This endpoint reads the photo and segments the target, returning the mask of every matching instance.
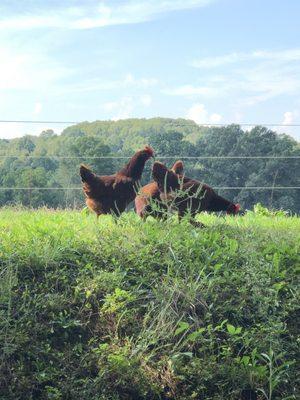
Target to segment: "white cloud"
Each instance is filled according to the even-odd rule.
[[[287,124],[285,125],[292,124],[294,122],[295,118],[296,117],[298,113],[296,112],[295,112],[288,111],[284,113],[284,115],[283,119],[282,124]]]
[[[248,53],[233,53],[223,56],[201,59],[193,64],[199,68],[209,68],[231,64],[231,68],[222,68],[222,74],[215,74],[210,71],[206,73],[202,73],[198,80],[193,79],[198,83],[191,84],[187,83],[183,85],[176,87],[164,89],[163,93],[170,95],[182,96],[188,98],[192,97],[200,99],[209,97],[230,99],[233,104],[236,98],[240,106],[252,106],[258,103],[263,102],[278,96],[291,95],[297,95],[300,90],[300,49],[287,49],[280,51],[255,51]],[[247,61],[245,64],[241,61]]]
[[[293,111],[288,111],[284,112],[281,124],[287,125],[287,126],[283,126],[275,127],[277,132],[282,133],[286,133],[291,135],[297,139],[298,140],[300,139],[299,128],[300,127],[296,127],[288,126],[288,125],[296,124],[299,122],[298,118],[300,114],[299,111],[295,110]]]
[[[50,59],[48,55],[41,52],[35,52],[26,47],[9,48],[3,45],[0,45],[0,53],[1,57],[0,66],[0,90],[31,90],[38,89],[39,91],[46,88],[62,78],[71,74],[70,70],[64,67],[54,60]]]
[[[141,105],[145,107],[149,107],[152,103],[152,99],[150,95],[144,95],[140,96],[135,97],[131,96],[126,96],[117,101],[108,102],[103,104],[102,107],[103,110],[111,114],[111,119],[114,120],[124,119],[133,117],[133,111]]]
[[[183,85],[175,88],[168,89],[164,89],[163,88],[162,93],[174,96],[184,96],[188,97],[195,96],[204,95],[202,96],[212,97],[217,96],[218,92],[217,88],[204,86],[195,86],[188,84],[187,85]]]
[[[40,113],[42,109],[42,104],[39,102],[37,102],[34,107],[34,109],[33,113],[36,115],[40,114]]]
[[[188,111],[186,117],[191,120],[195,121],[198,124],[209,124],[209,123],[213,124],[218,123],[221,121],[222,117],[220,114],[215,113],[209,114],[204,105],[205,104],[195,103],[197,104],[192,105],[190,109]]]
[[[130,88],[143,89],[147,89],[158,84],[158,79],[151,77],[135,77],[131,72],[118,79],[112,80],[106,80],[102,78],[90,79],[85,79],[78,82],[69,84],[65,82],[62,87],[61,81],[65,78],[71,78],[76,72],[76,70],[64,66],[55,59],[51,58],[47,52],[40,48],[35,50],[29,46],[19,43],[11,45],[0,43],[0,90],[10,90],[33,91],[37,90],[39,93],[44,90],[49,94],[49,90],[59,92],[69,93],[76,92],[89,92],[103,90],[125,89]],[[35,109],[34,113],[37,113]]]
[[[218,123],[222,120],[222,116],[220,114],[214,113],[210,115],[209,119],[211,123]]]
[[[124,119],[132,117],[132,113],[135,107],[134,106],[134,101],[133,97],[129,96],[127,96],[122,98],[118,101],[105,103],[103,106],[103,109],[108,112],[113,113],[113,115],[110,119],[115,120]]]
[[[133,86],[143,88],[147,88],[156,85],[158,82],[158,80],[154,78],[135,78],[133,74],[132,73],[128,73],[125,77],[123,81],[119,82],[116,82],[116,85],[129,86]]]
[[[236,88],[245,95],[244,104],[252,106],[258,103],[263,102],[278,96],[289,95],[294,95],[300,92],[300,64],[293,66],[288,61],[285,65],[281,62],[277,64],[263,63],[254,67],[248,67],[237,71],[236,82]],[[231,85],[234,91],[234,82],[232,78]]]
[[[139,89],[146,89],[150,87],[158,85],[158,80],[154,78],[149,78],[143,77],[139,78],[135,77],[132,73],[127,73],[123,78],[112,80],[105,80],[101,78],[92,79],[88,79],[83,81],[68,88],[68,92],[90,92],[102,90],[116,90],[132,88]]]
[[[192,61],[190,65],[196,68],[214,68],[224,66],[224,65],[238,63],[246,61],[258,61],[260,60],[286,62],[289,61],[300,61],[300,49],[296,48],[294,49],[290,49],[278,51],[255,51],[247,53],[240,53],[236,52],[220,56],[210,57],[206,57]]]
[[[42,11],[39,9],[32,9],[31,14],[24,14],[5,16],[5,13],[0,19],[0,29],[5,30],[18,30],[42,28],[69,29],[90,29],[114,25],[131,24],[143,22],[155,19],[158,15],[174,11],[178,11],[186,9],[192,9],[205,6],[216,0],[146,0],[140,1],[128,1],[117,4],[107,1],[100,4],[96,1],[88,3],[83,6],[60,8],[49,8]]]
[[[241,60],[241,54],[236,53],[232,53],[227,55],[222,56],[210,57],[206,57],[201,59],[195,60],[190,63],[191,66],[197,68],[213,68],[225,65],[227,64],[231,64]]]

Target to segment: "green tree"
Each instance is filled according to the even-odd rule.
[[[156,158],[170,165],[178,158],[183,158],[186,174],[214,187],[281,186],[300,186],[300,160],[296,158],[292,159],[265,158],[245,159],[233,158],[227,159],[223,157],[262,156],[300,157],[300,144],[287,135],[277,133],[265,127],[258,126],[246,132],[238,125],[231,125],[223,127],[200,127],[193,122],[181,119],[159,118],[150,119],[131,119],[119,121],[104,121],[84,122],[68,127],[60,136],[51,130],[43,131],[40,136],[27,135],[21,138],[9,140],[0,140],[0,184],[3,188],[24,185],[66,188],[81,187],[78,171],[80,163],[86,163],[98,174],[110,174],[120,169],[136,150],[149,143],[155,149]],[[245,208],[250,208],[258,201],[269,207],[289,209],[294,212],[300,212],[300,201],[299,190],[259,190],[238,189],[218,191],[219,193],[235,201],[239,201]],[[84,199],[81,190],[40,191],[40,195],[36,197],[31,194],[31,204],[45,204],[50,207],[67,206],[82,204]],[[28,191],[0,190],[0,205],[18,202],[29,204]],[[151,163],[148,162],[143,175],[143,184],[151,180]],[[213,159],[204,157],[218,157]],[[118,156],[126,158],[117,159]]]

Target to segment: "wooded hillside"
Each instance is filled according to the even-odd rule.
[[[292,158],[264,158],[252,159],[196,158],[200,157],[239,157],[243,156],[258,157],[300,157],[300,144],[287,135],[280,135],[265,127],[257,126],[247,132],[237,125],[222,127],[202,127],[189,120],[179,119],[154,118],[152,119],[132,119],[116,121],[105,121],[85,122],[66,128],[60,136],[51,130],[42,132],[38,137],[28,135],[18,139],[8,140],[0,140],[0,187],[0,205],[15,204],[36,207],[44,205],[51,207],[59,207],[80,206],[83,202],[82,190],[72,189],[80,186],[78,167],[81,162],[88,164],[99,174],[108,174],[117,170],[127,160],[114,158],[131,156],[134,151],[145,144],[149,144],[155,149],[157,158],[170,165],[176,158],[182,158],[185,164],[186,174],[216,187],[293,187],[300,186],[300,159]],[[281,208],[300,213],[300,201],[299,190],[283,189],[242,189],[218,191],[232,200],[240,202],[244,208],[251,208],[257,201],[271,208]],[[149,182],[151,166],[148,162],[143,177],[143,182]],[[111,158],[93,158],[95,157],[113,157]],[[165,160],[163,156],[172,157]],[[16,190],[8,189],[14,188],[23,188]],[[36,188],[49,188],[44,190]]]

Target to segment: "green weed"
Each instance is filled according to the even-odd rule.
[[[247,393],[254,393],[259,400],[299,399],[298,369],[295,362],[298,354],[299,310],[300,219],[279,214],[249,213],[242,217],[218,217],[202,213],[201,220],[207,227],[199,230],[189,224],[188,217],[179,224],[175,217],[163,222],[149,218],[145,223],[132,213],[124,214],[117,222],[109,216],[96,219],[93,215],[76,211],[24,210],[6,208],[0,212],[0,396],[4,400],[21,399],[112,399],[173,399],[238,400]]]

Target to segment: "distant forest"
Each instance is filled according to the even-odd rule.
[[[71,189],[81,186],[78,171],[80,162],[92,167],[97,174],[110,174],[119,169],[127,160],[114,157],[129,157],[139,148],[149,143],[155,150],[156,158],[170,165],[178,158],[183,159],[187,176],[193,177],[214,187],[291,187],[300,186],[300,159],[222,159],[196,158],[201,157],[257,156],[300,157],[300,144],[288,135],[277,133],[263,126],[257,126],[248,131],[243,129],[238,125],[231,125],[224,127],[202,127],[189,120],[179,119],[153,118],[155,119],[132,119],[116,121],[105,121],[85,122],[66,128],[59,136],[51,130],[44,131],[38,136],[27,135],[21,138],[9,140],[0,140],[0,206],[16,204],[33,207],[81,207],[84,203],[84,197],[81,190]],[[234,189],[236,190],[217,190],[221,195],[240,203],[245,209],[251,209],[255,203],[259,202],[270,208],[288,210],[295,213],[300,213],[300,190]],[[151,162],[147,162],[142,184],[151,180]],[[61,188],[58,190],[42,190],[36,188]],[[10,190],[11,187],[28,189]],[[94,157],[108,157],[100,159]],[[173,157],[167,159],[162,156]]]

